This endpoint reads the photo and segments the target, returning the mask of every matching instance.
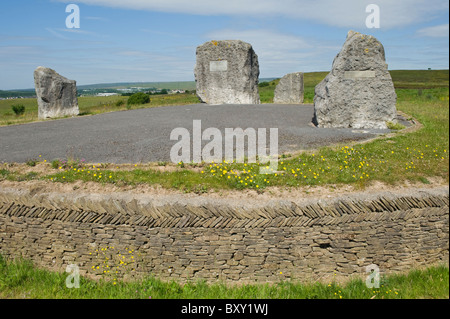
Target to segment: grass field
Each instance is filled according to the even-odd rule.
[[[16,124],[20,124],[38,121],[38,107],[36,99],[21,99],[17,100],[0,100],[0,126]],[[92,115],[102,113],[127,110],[127,103],[128,97],[116,96],[111,96],[109,97],[79,97],[78,100],[80,112],[80,116]],[[132,109],[141,108],[147,108],[165,106],[176,105],[193,104],[198,103],[198,98],[192,94],[174,94],[172,95],[155,95],[151,96],[151,103],[143,105],[132,106]],[[26,109],[24,115],[16,116],[12,110],[12,105],[23,104]]]
[[[425,299],[449,299],[449,270],[447,266],[437,266],[419,270],[412,270],[406,274],[401,274],[382,276],[379,288],[368,288],[362,279],[354,279],[346,283],[340,284],[336,282],[303,284],[290,281],[281,281],[277,284],[260,284],[236,286],[228,286],[224,283],[210,284],[201,281],[184,285],[174,282],[164,282],[151,277],[124,283],[104,280],[96,281],[80,277],[80,289],[70,289],[66,287],[67,273],[58,273],[36,268],[30,261],[23,260],[13,261],[7,261],[0,256],[0,298],[21,299],[164,299]]]

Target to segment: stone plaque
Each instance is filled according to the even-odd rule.
[[[210,64],[210,72],[220,72],[227,71],[228,69],[228,62],[225,60],[221,61],[211,61]]]
[[[344,76],[345,79],[351,79],[368,78],[375,78],[375,71],[345,71]]]

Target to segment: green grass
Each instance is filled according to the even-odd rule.
[[[405,89],[425,89],[449,87],[449,70],[425,70],[427,71],[419,70],[395,70],[390,72],[394,82],[394,86],[398,89],[402,88]]]
[[[255,284],[236,286],[230,286],[223,283],[208,284],[203,281],[182,285],[174,281],[166,282],[150,277],[139,280],[125,282],[119,281],[115,283],[111,281],[101,280],[96,281],[80,277],[80,288],[68,289],[65,284],[68,273],[58,273],[36,268],[29,260],[20,260],[8,261],[0,256],[0,298],[61,299],[206,299],[372,299],[447,299],[449,295],[449,271],[448,266],[436,266],[421,270],[413,270],[406,274],[381,276],[380,289],[368,289],[362,279],[354,279],[344,284],[340,284],[336,282],[303,284],[290,281],[281,281],[276,284]]]
[[[0,126],[28,123],[38,121],[38,109],[37,100],[29,98],[28,99],[12,100],[0,100]],[[80,116],[92,115],[110,112],[127,110],[127,106],[126,104],[128,97],[117,96],[99,97],[87,96],[89,97],[79,97],[78,100],[80,112]],[[134,106],[130,109],[147,108],[164,106],[193,104],[198,103],[198,98],[192,94],[175,94],[171,95],[157,95],[151,96],[151,102],[147,104]],[[19,103],[25,105],[25,113],[19,116],[15,115],[12,109],[12,105]],[[119,101],[123,101],[123,103],[118,103]]]
[[[113,170],[106,168],[99,168],[95,165],[74,169],[70,168],[66,169],[61,169],[56,173],[45,176],[44,178],[53,182],[58,182],[69,183],[81,180],[85,182],[96,182],[106,184],[114,184],[120,186],[130,185],[135,186],[141,184],[158,185],[168,189],[175,189],[184,192],[203,193],[209,190],[232,189],[233,185],[212,176],[206,176],[187,169],[182,169],[172,172],[161,172],[150,168],[148,169],[137,168],[132,170]],[[22,177],[24,175],[19,175],[16,177],[9,177],[9,180]]]

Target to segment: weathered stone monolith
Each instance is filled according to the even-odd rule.
[[[274,95],[274,103],[281,104],[299,104],[303,103],[304,99],[304,74],[300,72],[295,73],[291,73],[284,76],[280,81],[275,90]]]
[[[195,77],[197,84],[197,94],[202,102],[210,104],[260,104],[260,100],[258,87],[259,77],[259,65],[258,58],[251,45],[239,40],[226,40],[224,41],[210,41],[198,47],[196,52],[197,60],[195,70]]]
[[[35,88],[38,102],[38,115],[39,119],[56,118],[68,116],[75,116],[79,114],[79,109],[78,105],[76,81],[68,79],[60,75],[52,69],[43,67],[38,67],[34,73]]]
[[[330,128],[387,129],[387,122],[396,122],[396,102],[397,98],[392,79],[385,60],[385,53],[383,45],[374,37],[356,32],[350,31],[341,51],[334,60],[331,71],[321,83],[316,86],[314,103],[315,109],[314,123],[319,127]]]

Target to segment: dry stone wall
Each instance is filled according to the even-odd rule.
[[[92,275],[91,269],[95,262],[93,252],[104,247],[112,247],[140,252],[133,270],[134,275],[153,275],[164,280],[190,281],[202,278],[210,282],[221,280],[231,283],[272,282],[291,279],[304,282],[314,280],[342,279],[365,274],[365,267],[371,264],[379,265],[382,274],[408,270],[414,267],[449,261],[449,203],[448,188],[422,191],[412,195],[397,195],[382,193],[363,198],[349,196],[298,203],[284,200],[254,204],[205,199],[159,199],[146,196],[99,195],[37,194],[0,187],[0,253],[7,257],[21,256],[31,259],[39,266],[63,272],[68,264],[78,264],[82,275]]]

